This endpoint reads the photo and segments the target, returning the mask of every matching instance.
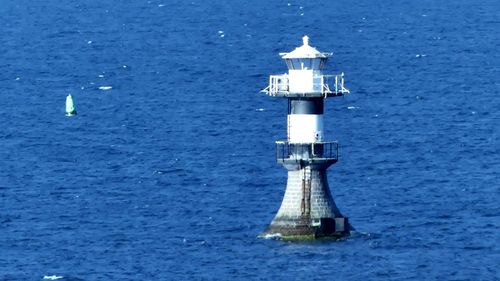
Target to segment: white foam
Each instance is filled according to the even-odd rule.
[[[264,108],[260,108],[256,109],[256,111],[261,112],[265,110]]]
[[[50,275],[46,275],[42,277],[44,278],[42,279],[47,280],[56,280],[61,279],[64,277],[62,276],[52,275],[48,276]]]
[[[348,106],[347,109],[351,110],[359,108],[359,107],[352,106]]]
[[[104,91],[108,90],[111,90],[112,88],[112,86],[100,86],[99,89]]]
[[[262,237],[262,238],[267,239],[281,239],[282,237],[283,236],[279,233],[274,233],[276,234],[267,234],[263,236]]]

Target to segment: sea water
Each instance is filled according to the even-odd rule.
[[[167,1],[0,1],[0,280],[298,280],[499,280],[500,242],[500,97],[500,18],[500,2],[491,0],[421,1]],[[325,139],[340,142],[340,161],[329,169],[329,184],[336,203],[357,230],[348,238],[334,242],[291,243],[256,237],[271,222],[284,194],[286,171],[275,162],[274,141],[286,139],[286,101],[258,93],[268,84],[268,75],[286,73],[286,66],[277,54],[295,49],[305,33],[320,51],[333,52],[327,72],[344,74],[351,95],[325,100]],[[73,95],[78,116],[65,117],[65,96]]]

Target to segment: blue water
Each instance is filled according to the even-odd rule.
[[[494,0],[418,1],[295,1],[168,1],[3,1],[0,7],[0,280],[38,280],[57,276],[67,280],[500,280],[500,54],[500,2]],[[327,139],[340,141],[340,162],[329,169],[329,183],[337,204],[358,231],[349,238],[335,242],[293,243],[255,238],[272,219],[282,201],[287,171],[275,163],[274,142],[286,137],[286,101],[257,93],[268,83],[268,75],[287,71],[278,54],[299,46],[304,33],[319,50],[335,52],[328,66],[331,73],[345,72],[350,95],[325,101]],[[70,118],[64,115],[64,101],[71,92],[79,115]]]

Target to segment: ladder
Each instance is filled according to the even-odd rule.
[[[310,220],[311,212],[311,199],[312,177],[312,172],[311,167],[307,165],[307,166],[303,167],[302,170],[302,182],[301,189],[302,187],[301,198],[301,213],[302,217],[308,221]]]

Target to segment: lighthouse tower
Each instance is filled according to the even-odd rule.
[[[270,75],[269,86],[262,91],[270,96],[286,98],[288,102],[287,140],[276,142],[276,154],[277,162],[283,165],[288,171],[287,185],[281,206],[270,225],[261,236],[276,235],[286,239],[295,239],[325,237],[338,237],[348,234],[351,227],[346,218],[341,214],[334,201],[329,189],[327,178],[327,168],[338,161],[338,142],[326,140],[323,120],[324,106],[324,100],[328,97],[335,97],[342,96],[350,91],[344,87],[343,73],[339,75],[326,75],[322,73],[328,59],[333,53],[324,53],[309,45],[309,37],[303,36],[303,45],[288,53],[279,53],[288,66],[288,73],[280,75]]]

